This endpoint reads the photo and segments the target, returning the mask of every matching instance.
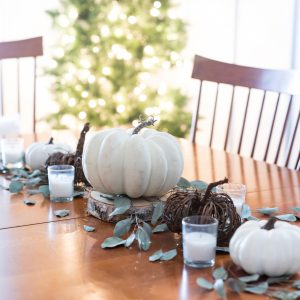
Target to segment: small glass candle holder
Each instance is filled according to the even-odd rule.
[[[246,191],[246,186],[242,184],[234,183],[226,183],[216,187],[217,194],[218,193],[224,193],[230,196],[239,215],[241,216],[244,203],[245,203]]]
[[[7,168],[22,168],[23,166],[24,146],[24,140],[21,138],[3,138],[1,141],[1,153],[3,166]]]
[[[74,186],[74,175],[75,171],[74,166],[68,165],[53,165],[48,167],[48,176],[50,195],[50,200],[54,202],[69,202],[73,200]]]
[[[215,262],[216,246],[217,242],[218,220],[212,217],[206,216],[191,216],[185,217],[182,221],[183,247],[183,253],[184,263],[188,266],[198,268],[204,268],[213,266]]]

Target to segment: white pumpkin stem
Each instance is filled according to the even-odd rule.
[[[53,144],[53,140],[54,140],[52,136],[48,142],[48,144]]]
[[[154,119],[154,117],[150,117],[147,121],[141,121],[139,125],[133,130],[132,135],[137,134],[138,134],[141,129],[149,126],[153,126],[154,124],[157,120]]]
[[[277,220],[277,218],[273,217],[271,217],[264,226],[261,227],[261,229],[270,230],[274,229],[274,225]]]

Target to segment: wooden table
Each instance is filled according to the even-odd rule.
[[[102,222],[86,214],[86,199],[77,199],[69,203],[53,203],[39,195],[32,196],[38,203],[30,207],[23,204],[24,194],[13,195],[6,191],[0,190],[0,299],[10,300],[43,299],[115,299],[220,299],[214,292],[207,292],[196,285],[196,278],[200,276],[210,279],[211,269],[200,270],[183,266],[182,253],[179,246],[177,257],[171,261],[150,263],[148,258],[153,252],[161,248],[165,251],[172,249],[178,244],[178,238],[171,233],[155,234],[152,238],[152,245],[148,252],[140,252],[135,244],[129,250],[122,247],[107,250],[101,249],[100,245],[106,237],[112,236],[113,225]],[[253,209],[265,206],[278,206],[283,214],[290,212],[290,207],[300,205],[300,173],[218,151],[194,146],[187,142],[181,142],[185,160],[185,167],[183,176],[190,180],[199,179],[209,182],[227,177],[233,182],[241,182],[247,185],[247,202]],[[230,292],[227,299],[263,299],[267,298],[244,293],[239,296]],[[232,264],[228,255],[217,254],[216,266],[226,266]],[[63,218],[54,217],[53,210],[63,208],[71,209],[70,216]],[[96,227],[96,231],[88,233],[83,230],[84,224]]]

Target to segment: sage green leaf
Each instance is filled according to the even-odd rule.
[[[268,294],[274,298],[282,300],[294,300],[299,299],[300,295],[300,291],[295,291],[291,292],[285,291],[276,291]]]
[[[152,230],[151,226],[147,223],[143,221],[143,227],[145,231],[146,231],[149,236],[149,238],[152,234]]]
[[[214,279],[218,280],[216,279],[221,279],[226,280],[228,276],[228,272],[222,267],[218,267],[220,268],[215,269],[212,274],[212,275],[214,278]]]
[[[158,203],[154,204],[154,209],[151,220],[151,224],[154,225],[156,224],[158,220],[162,215],[163,214],[164,206],[162,202],[160,200]]]
[[[124,213],[131,207],[131,203],[130,199],[129,199],[125,197],[115,197],[114,200],[114,204],[115,208],[114,210],[109,216],[119,215]]]
[[[32,195],[41,193],[39,190],[35,189],[30,189],[26,190],[26,191],[28,195]]]
[[[34,186],[38,184],[39,182],[40,184],[41,178],[39,177],[34,177],[36,178],[32,178],[26,181],[25,184],[27,186]]]
[[[253,282],[258,280],[260,276],[259,274],[254,274],[252,275],[239,277],[238,279],[246,283],[249,282]]]
[[[160,224],[153,228],[152,233],[156,233],[168,231],[169,230],[167,226],[167,224],[163,223],[164,224]]]
[[[29,205],[35,205],[36,203],[36,201],[31,199],[25,199],[23,200],[24,204]]]
[[[155,252],[150,256],[149,257],[149,261],[153,262],[159,260],[161,259],[159,258],[161,258],[163,254],[162,250],[159,250]]]
[[[42,174],[40,170],[35,170],[27,176],[29,177],[27,178],[32,178],[40,176]]]
[[[138,242],[139,248],[141,250],[147,251],[150,247],[150,242],[151,244],[150,238],[147,232],[140,226],[139,226],[137,231],[136,234],[136,238]]]
[[[19,168],[16,168],[11,170],[11,174],[13,174],[13,175],[25,178],[29,177],[28,176],[28,172],[23,169]]]
[[[114,201],[115,197],[114,195],[105,194],[103,193],[99,193],[100,197],[110,200]]]
[[[90,226],[86,225],[83,226],[83,227],[86,232],[91,232],[95,231],[95,227]]]
[[[229,253],[229,247],[216,247],[216,251],[222,252]]]
[[[55,210],[54,213],[57,217],[64,217],[69,215],[70,214],[70,210],[66,209],[61,209],[63,210]]]
[[[268,284],[272,284],[276,283],[287,282],[290,278],[292,276],[288,275],[284,275],[284,276],[273,277],[269,277],[267,280]]]
[[[255,217],[251,215],[248,217],[247,216],[247,220],[261,221],[260,220],[260,219]]]
[[[246,283],[242,281],[241,281],[238,279],[233,278],[229,278],[226,282],[227,285],[234,291],[239,294],[240,293],[246,288]]]
[[[166,252],[164,252],[160,259],[161,260],[163,261],[167,261],[173,259],[177,254],[177,250],[175,249],[171,249],[173,250],[170,250]]]
[[[300,213],[300,207],[298,206],[296,207],[292,207],[291,209],[296,212],[299,213]]]
[[[245,291],[255,294],[265,294],[268,289],[269,286],[267,282],[263,282],[261,283],[260,283],[256,285],[252,285],[252,284],[247,286],[245,289]]]
[[[214,289],[217,293],[222,299],[226,299],[226,294],[224,286],[224,283],[222,279],[217,279],[214,284]]]
[[[118,237],[114,236],[112,237],[110,237],[104,240],[105,241],[101,244],[101,248],[112,248],[117,246],[124,245],[126,241]]]
[[[16,181],[11,181],[9,185],[9,191],[12,193],[17,193],[21,191],[23,189],[24,185],[23,183]]]
[[[209,186],[208,185],[206,182],[199,180],[195,180],[190,182],[190,186],[195,187],[197,189],[205,189]]]
[[[297,288],[295,289],[300,289],[300,280],[296,280],[292,285],[292,287]]]
[[[131,224],[131,218],[127,218],[127,219],[122,220],[116,223],[114,230],[114,235],[118,237],[119,237],[125,234],[130,230]]]
[[[50,195],[49,186],[47,185],[43,185],[39,186],[39,188],[40,194],[41,192],[44,196],[45,197],[49,197]]]
[[[191,185],[189,181],[183,177],[181,177],[178,182],[177,185],[179,187],[185,189],[190,187]]]
[[[262,214],[266,215],[270,215],[275,213],[278,212],[279,208],[278,210],[278,207],[266,207],[262,208],[256,209],[256,211]]]
[[[77,198],[82,197],[86,194],[85,193],[84,191],[74,191],[73,196],[72,194],[73,198]]]
[[[241,218],[244,219],[246,219],[250,217],[251,215],[251,211],[250,207],[246,204],[244,204],[242,208]]]
[[[203,288],[210,290],[212,290],[214,286],[213,285],[213,284],[204,278],[202,277],[200,277],[196,279],[196,281],[197,285]]]
[[[126,239],[125,246],[126,247],[130,247],[134,241],[136,236],[135,237],[135,233],[133,231],[130,236]]]
[[[286,214],[282,215],[277,215],[276,218],[282,221],[294,222],[298,219],[297,218],[294,214]]]

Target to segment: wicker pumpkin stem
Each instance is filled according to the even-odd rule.
[[[77,144],[77,146],[75,154],[76,157],[81,157],[83,152],[83,150],[85,139],[86,133],[89,131],[90,127],[90,123],[85,123],[85,124],[81,132],[79,140]]]
[[[133,130],[132,135],[137,134],[138,134],[140,130],[144,128],[149,126],[153,126],[154,124],[157,120],[156,121],[152,115],[147,121],[143,121],[141,120],[139,125]]]
[[[228,182],[228,179],[227,178],[223,178],[225,179],[216,182],[210,183],[207,188],[204,196],[202,200],[202,201],[206,201],[208,198],[213,188],[217,186]]]

